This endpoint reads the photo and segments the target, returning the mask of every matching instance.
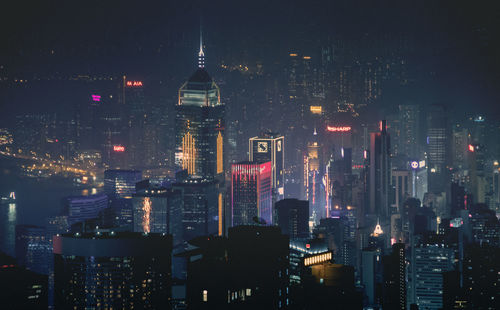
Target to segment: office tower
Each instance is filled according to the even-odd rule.
[[[273,226],[240,226],[229,228],[227,239],[220,237],[193,240],[193,245],[198,247],[183,255],[189,257],[186,300],[188,309],[254,309],[258,308],[269,309],[287,309],[289,305],[289,289],[288,266],[289,242],[288,237],[280,233],[280,228]]]
[[[399,139],[399,154],[403,155],[410,159],[416,159],[421,158],[420,149],[420,110],[418,105],[399,105],[399,126],[400,130]]]
[[[318,253],[323,253],[329,251],[327,243],[325,239],[316,238],[312,239],[306,238],[302,238],[300,239],[290,240],[290,266],[289,264],[290,269],[289,276],[290,280],[290,284],[293,286],[301,284],[305,269],[304,268],[304,258]]]
[[[76,223],[81,222],[85,220],[97,218],[99,214],[103,210],[108,207],[108,195],[100,193],[102,194],[98,194],[86,196],[76,196],[66,197],[64,200],[64,205],[67,210],[68,220],[68,225],[70,226]]]
[[[172,239],[170,235],[157,234],[125,233],[112,232],[106,233],[65,234],[54,237],[55,281],[55,309],[91,308],[136,309],[170,309],[171,283],[171,263]]]
[[[432,105],[428,111],[427,120],[427,136],[428,182],[429,191],[434,193],[445,192],[447,184],[449,184],[449,173],[448,171],[450,152],[449,130],[448,130],[446,110],[444,106],[438,105]]]
[[[110,99],[109,101],[102,104],[100,111],[99,127],[100,131],[100,148],[102,156],[102,163],[107,167],[116,168],[125,166],[127,164],[128,154],[127,124],[123,110],[124,108],[116,99]]]
[[[452,155],[452,162],[454,168],[463,169],[467,169],[467,154],[469,139],[469,134],[468,130],[459,124],[458,124],[453,127]]]
[[[381,300],[380,292],[382,288],[383,274],[383,269],[381,256],[382,256],[381,250],[373,247],[362,249],[361,256],[361,283],[364,288],[364,294],[367,300],[366,302],[366,306],[375,306],[380,304],[380,298]]]
[[[249,161],[262,162],[271,161],[272,169],[272,184],[274,200],[272,201],[277,201],[284,198],[284,136],[269,132],[268,132],[261,135],[249,139]]]
[[[469,144],[468,147],[467,158],[468,156],[468,165],[470,174],[469,179],[468,190],[472,195],[473,201],[476,203],[486,203],[486,194],[489,189],[489,184],[486,184],[485,167],[485,161],[484,146],[477,144]]]
[[[395,201],[394,201],[397,212],[400,212],[402,206],[404,202],[407,198],[414,197],[412,171],[406,170],[392,170],[391,173],[392,179],[392,183],[394,187],[395,191]]]
[[[301,306],[304,309],[324,309],[336,304],[336,307],[344,309],[362,309],[362,295],[355,290],[354,267],[332,263],[333,256],[332,252],[324,252],[306,256],[303,260],[303,268],[307,270],[303,274],[303,296],[297,296],[298,294],[291,296],[293,305]]]
[[[178,101],[175,107],[176,114],[175,125],[176,130],[175,139],[175,162],[178,170],[187,170],[188,175],[207,179],[224,178],[224,155],[225,107],[221,101],[219,88],[204,68],[204,54],[202,42],[200,38],[200,48],[197,71],[180,87]]]
[[[471,309],[496,309],[500,308],[500,291],[498,287],[500,280],[500,265],[498,259],[500,252],[499,247],[483,246],[474,245],[466,249],[464,255],[463,278],[462,293],[458,301],[463,301]]]
[[[32,225],[16,225],[15,246],[16,258],[19,266],[25,267],[27,269],[40,274],[49,274],[50,261],[51,255],[51,246],[48,240],[45,227],[41,227]]]
[[[182,204],[183,208],[182,213],[183,234],[182,235],[183,241],[188,241],[196,237],[208,235],[223,235],[225,228],[224,221],[224,216],[223,199],[221,185],[217,180],[211,180],[193,177],[185,179],[179,179],[177,183],[172,184],[172,190],[181,190]]]
[[[127,120],[128,142],[128,156],[132,165],[137,166],[141,166],[145,164],[151,154],[147,154],[146,150],[150,148],[152,143],[147,143],[153,141],[147,141],[146,136],[146,128],[151,119],[151,111],[149,111],[144,93],[144,86],[145,88],[144,81],[128,79],[125,75],[122,78],[122,100],[127,110],[126,116]]]
[[[269,225],[273,223],[272,200],[272,165],[270,161],[261,163],[244,161],[232,165],[231,200],[232,226],[245,225],[250,225],[258,221]]]
[[[2,309],[45,310],[48,308],[47,298],[48,284],[47,275],[43,275],[24,269],[17,265],[12,257],[0,252],[0,297],[2,301]]]
[[[315,228],[313,232],[317,238],[324,239],[327,244],[329,249],[333,252],[334,257],[334,261],[340,264],[355,266],[356,257],[355,238],[352,237],[350,232],[351,228],[348,222],[348,218],[342,214],[338,213],[329,218],[321,219],[319,224]]]
[[[131,199],[121,198],[119,199],[115,199],[110,202],[109,211],[108,215],[112,215],[111,226],[116,227],[122,227],[130,231],[134,230],[133,229],[134,217],[133,209],[133,205]]]
[[[276,202],[275,205],[277,220],[277,224],[281,229],[283,234],[288,235],[291,240],[299,238],[307,238],[309,235],[309,203],[310,202],[296,199],[286,199]]]
[[[469,214],[469,220],[470,226],[472,233],[472,241],[478,244],[483,245],[488,245],[494,247],[500,247],[500,224],[496,216],[495,211],[491,210],[486,204],[477,204],[473,205]]]
[[[346,210],[348,206],[352,205],[352,184],[354,179],[352,173],[352,148],[341,148],[333,154],[326,170],[327,186],[325,186],[326,193],[325,198],[331,201],[327,201],[327,218],[336,210]]]
[[[461,211],[459,210],[463,210],[467,209],[467,199],[468,201],[467,193],[464,187],[455,182],[453,182],[452,184],[451,182],[450,195],[450,202],[451,200],[450,209],[450,214],[451,216],[455,216]]]
[[[131,198],[135,191],[135,186],[137,182],[141,181],[142,177],[142,172],[137,170],[106,170],[104,173],[104,190],[107,195],[111,198]]]
[[[164,233],[171,234],[173,238],[173,244],[176,245],[182,241],[183,228],[182,199],[182,192],[179,190],[168,189],[160,186],[153,186],[148,179],[140,183],[146,183],[134,194],[132,199],[134,214],[134,232],[153,233]]]
[[[370,134],[370,165],[369,190],[370,208],[369,212],[379,217],[382,222],[386,223],[388,215],[390,217],[389,208],[389,196],[391,177],[390,146],[390,137],[387,131],[386,120],[381,120],[379,126],[380,132],[375,132]]]
[[[322,146],[319,142],[317,131],[315,129],[312,138],[307,144],[307,151],[303,158],[303,188],[304,192],[303,197],[310,202],[310,215],[314,215],[317,219],[326,217],[326,206],[324,203],[324,196],[322,193],[322,183],[323,169],[321,151],[322,153]]]
[[[435,244],[423,242],[413,247],[412,260],[413,264],[410,263],[412,267],[410,279],[409,298],[409,302],[417,304],[420,309],[441,309],[443,306],[443,273],[452,269],[452,264],[454,256],[454,250],[446,247],[442,244]]]
[[[384,286],[384,290],[382,302],[384,309],[406,309],[406,299],[407,295],[406,288],[406,268],[405,245],[404,243],[395,243],[392,247],[392,254],[383,257]]]

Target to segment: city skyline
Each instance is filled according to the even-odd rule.
[[[57,0],[48,3],[8,4],[8,16],[0,21],[5,48],[0,49],[0,295],[11,309],[121,308],[148,309],[413,309],[494,309],[500,307],[500,263],[494,258],[500,255],[500,116],[499,66],[498,9],[489,1],[479,4],[445,1],[287,1],[239,3],[225,0],[215,3],[200,1],[120,1],[69,3]]]

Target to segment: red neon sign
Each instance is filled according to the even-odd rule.
[[[123,152],[125,151],[125,147],[120,145],[114,145],[113,147],[113,151],[118,152]]]
[[[141,87],[143,86],[143,82],[141,81],[127,81],[126,84],[127,87]]]
[[[468,149],[470,152],[474,152],[475,150],[474,146],[471,144],[468,145]]]
[[[327,130],[331,132],[346,132],[351,131],[351,127],[349,126],[327,126]]]

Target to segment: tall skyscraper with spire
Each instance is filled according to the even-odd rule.
[[[187,170],[188,176],[209,179],[223,178],[224,172],[223,144],[224,140],[224,118],[225,110],[224,105],[221,101],[219,88],[205,69],[205,58],[201,33],[200,30],[200,50],[198,56],[198,68],[190,78],[183,84],[179,90],[178,102],[176,106],[176,139],[175,162],[178,170]]]
[[[178,101],[175,108],[175,160],[177,171],[182,171],[173,187],[182,190],[183,208],[184,241],[201,235],[216,234],[222,235],[225,229],[224,202],[224,154],[225,106],[221,101],[219,88],[205,69],[205,57],[200,28],[200,49],[198,55],[197,69],[194,73],[180,88],[178,94]]]

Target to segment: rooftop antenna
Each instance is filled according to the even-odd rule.
[[[203,69],[205,65],[205,57],[203,49],[202,29],[202,27],[201,16],[200,18],[200,48],[198,56],[198,67],[201,69]]]

